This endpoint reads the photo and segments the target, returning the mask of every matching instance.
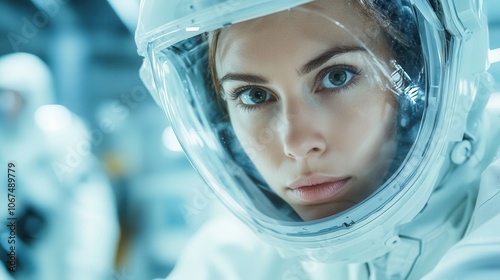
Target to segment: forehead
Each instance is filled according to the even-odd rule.
[[[297,55],[293,57],[307,59],[313,54],[307,54],[313,50],[320,52],[335,46],[345,46],[364,45],[368,47],[381,44],[380,30],[376,25],[363,11],[357,1],[341,0],[320,0],[289,10],[252,20],[236,24],[220,31],[216,53],[217,68],[223,71],[228,61],[232,64],[244,63],[248,67],[252,62],[264,59],[278,59],[280,55],[286,56]]]

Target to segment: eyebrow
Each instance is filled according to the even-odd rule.
[[[249,83],[259,83],[261,84],[268,83],[268,80],[264,77],[259,75],[247,74],[231,73],[229,73],[225,75],[219,80],[219,84],[221,84],[226,81],[232,80],[237,81],[241,81]]]
[[[301,76],[305,75],[324,64],[333,57],[343,54],[353,52],[367,51],[364,47],[356,46],[336,46],[327,50],[314,58],[301,67],[298,73]],[[219,86],[226,81],[240,81],[250,83],[254,83],[263,84],[268,83],[268,79],[263,76],[251,74],[233,73],[228,73],[222,77],[219,81]]]
[[[324,64],[333,57],[343,54],[347,53],[354,52],[366,51],[366,49],[360,46],[336,46],[327,50],[321,54],[314,58],[308,62],[302,67],[298,73],[301,76],[305,75]]]

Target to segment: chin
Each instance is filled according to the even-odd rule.
[[[305,221],[311,221],[320,219],[328,217],[333,215],[338,214],[345,210],[349,209],[351,207],[355,205],[350,202],[331,202],[331,203],[319,205],[315,205],[296,207],[295,209],[299,216]]]

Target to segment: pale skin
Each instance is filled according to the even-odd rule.
[[[397,108],[393,95],[384,82],[383,68],[390,59],[390,50],[370,21],[361,14],[358,7],[347,1],[317,1],[300,7],[314,11],[318,11],[339,22],[350,32],[326,19],[310,13],[294,9],[234,25],[221,31],[216,52],[216,72],[232,125],[238,139],[271,189],[291,206],[304,221],[313,220],[336,214],[357,204],[370,195],[383,181],[395,152],[394,137],[394,121]],[[299,186],[320,184],[329,180],[328,185],[309,190]],[[349,32],[353,33],[365,44],[360,44]],[[259,152],[255,152],[255,147],[259,147]]]

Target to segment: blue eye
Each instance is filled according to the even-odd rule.
[[[262,88],[256,87],[251,87],[253,88],[244,89],[239,92],[241,102],[246,105],[259,105],[267,101],[271,100],[272,96],[269,92]]]
[[[333,89],[345,86],[346,85],[351,81],[354,76],[354,75],[351,71],[343,69],[334,69],[327,72],[326,73],[323,77],[321,81],[321,87],[324,88],[329,89]]]

